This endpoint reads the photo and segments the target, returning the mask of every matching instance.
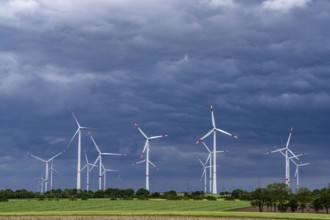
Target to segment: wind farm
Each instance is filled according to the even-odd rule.
[[[296,0],[211,0],[191,1],[141,0],[107,1],[101,0],[83,1],[3,0],[0,6],[0,220],[18,215],[32,219],[60,218],[68,214],[73,219],[85,219],[86,215],[98,219],[130,215],[152,218],[180,219],[181,215],[190,218],[225,218],[276,219],[310,219],[329,218],[330,168],[330,85],[329,39],[330,1]]]

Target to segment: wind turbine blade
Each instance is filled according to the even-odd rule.
[[[84,152],[87,165],[88,164],[89,164],[88,158],[86,152]]]
[[[210,154],[211,152],[211,151],[208,147],[204,141],[202,141],[203,144],[208,151]]]
[[[210,152],[205,162],[206,165],[208,163],[210,159],[211,154]]]
[[[146,150],[148,143],[148,138],[145,143],[145,145],[141,154],[141,158],[143,158],[145,150]]]
[[[135,123],[134,126],[137,127],[141,134],[147,139],[148,139],[147,135],[144,133],[138,125],[139,124]]]
[[[297,155],[294,154],[290,149],[286,148],[292,155],[292,156],[298,160],[300,160]]]
[[[94,130],[94,128],[88,127],[80,127],[81,130]]]
[[[166,135],[153,136],[148,139],[156,139],[161,138],[169,136],[165,134]]]
[[[299,164],[299,166],[303,166],[310,165],[310,163],[302,163],[304,164]]]
[[[213,107],[211,104],[211,112],[212,122],[213,128],[216,128],[214,116]]]
[[[294,177],[297,177],[298,169],[298,165],[296,168]]]
[[[216,151],[216,153],[223,153],[227,151],[225,151]]]
[[[87,164],[81,169],[82,172],[85,168],[86,169],[89,164]]]
[[[30,154],[30,156],[35,158],[36,159],[46,163],[47,161],[43,159],[32,154]]]
[[[72,110],[71,112],[75,120],[79,130],[80,126],[80,125],[74,113],[73,112]]]
[[[93,171],[92,170],[96,165],[96,164],[99,160],[101,156],[99,155],[92,166],[91,170],[89,171]]]
[[[78,128],[75,133],[72,137],[67,146],[66,149],[68,149],[73,140],[79,131],[79,128]]]
[[[201,178],[205,175],[206,171],[204,168],[202,175],[201,174]]]
[[[149,162],[150,164],[157,169],[158,169],[158,167],[150,161]]]
[[[63,153],[64,152],[61,152],[57,154],[48,160],[48,162],[54,159]]]
[[[278,149],[270,152],[271,153],[280,152],[286,150],[286,148],[280,148],[282,149]]]
[[[144,160],[140,161],[135,163],[135,164],[139,164],[145,162],[147,160]]]
[[[101,153],[101,155],[115,156],[122,156],[122,154],[116,153]]]
[[[96,143],[94,139],[90,133],[89,133],[93,143],[95,147],[99,154],[101,154],[101,152]]]
[[[204,168],[205,164],[199,159],[201,158],[197,158],[198,160],[203,166]]]
[[[201,142],[206,138],[212,134],[214,130],[213,129],[210,131],[205,135],[197,141],[196,140],[196,144],[200,143]]]
[[[118,170],[109,169],[105,169],[105,171],[110,172],[117,172]]]
[[[232,137],[236,139],[239,139],[238,136],[236,136],[225,131],[218,128],[216,128],[216,130],[222,133]]]
[[[60,176],[64,177],[56,170],[57,169],[52,168],[53,171]]]
[[[288,150],[290,139],[291,139],[291,135],[293,130],[293,128],[291,128],[287,142],[286,147]]]

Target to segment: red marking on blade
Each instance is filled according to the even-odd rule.
[[[213,111],[213,106],[211,104],[211,111]]]

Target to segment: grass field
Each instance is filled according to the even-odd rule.
[[[24,200],[12,200],[0,204],[0,216],[164,216],[164,220],[168,216],[210,217],[246,218],[253,219],[260,218],[267,219],[326,219],[330,220],[330,215],[321,214],[289,213],[262,213],[240,212],[230,212],[230,210],[247,207],[249,206],[249,202],[239,201],[178,201],[156,200],[121,200],[115,201],[107,199],[91,199],[87,201],[83,201],[79,200],[75,201],[66,200],[52,201]],[[63,217],[58,219],[67,219]]]

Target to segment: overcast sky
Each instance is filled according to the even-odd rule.
[[[77,128],[69,108],[74,111],[81,125],[96,128],[91,132],[102,151],[128,153],[126,157],[107,157],[104,162],[106,167],[118,170],[122,179],[119,183],[119,187],[139,189],[145,185],[145,165],[131,165],[139,160],[144,144],[144,138],[133,125],[136,121],[147,135],[169,134],[167,138],[152,141],[150,158],[160,169],[150,169],[150,183],[152,192],[173,189],[181,191],[203,189],[200,179],[203,168],[196,159],[196,155],[205,160],[208,154],[203,146],[193,144],[212,128],[210,107],[213,103],[217,126],[240,137],[239,141],[223,135],[217,135],[217,148],[230,151],[218,156],[218,191],[231,190],[238,187],[249,190],[275,182],[284,182],[284,157],[278,153],[269,155],[264,154],[275,146],[282,147],[286,144],[291,126],[293,131],[290,147],[296,154],[307,153],[301,160],[313,164],[300,169],[300,184],[312,189],[326,186],[330,181],[330,29],[330,1],[326,0],[132,0],[54,0],[5,0],[0,3],[0,188],[37,190],[37,180],[44,170],[44,164],[34,159],[25,157],[27,151],[46,159],[65,149]],[[76,183],[77,143],[75,138],[68,151],[54,160],[54,166],[63,176],[54,176],[54,188],[74,188]],[[82,136],[82,150],[86,152],[91,162],[96,159],[97,153],[86,131]],[[108,187],[118,187],[118,173],[112,173],[107,176]],[[91,174],[91,189],[97,189],[97,173],[94,169]],[[82,188],[85,189],[85,174],[82,172]],[[295,165],[291,164],[292,177]],[[211,146],[211,138],[205,141]]]

